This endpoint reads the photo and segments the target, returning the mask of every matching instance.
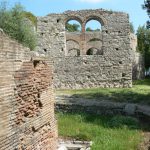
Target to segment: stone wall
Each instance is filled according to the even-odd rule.
[[[133,63],[132,76],[133,80],[135,80],[144,79],[145,77],[145,71],[144,60],[144,56],[141,54],[137,52],[136,51],[133,55]]]
[[[137,51],[137,36],[134,34],[130,34],[130,43],[131,41],[130,45],[132,49],[133,53],[132,60],[133,67],[132,68],[132,78],[135,80],[139,79],[143,79],[145,76],[145,71],[144,67],[145,69],[144,62],[144,56],[138,52]]]
[[[65,12],[61,14],[50,14],[44,17],[38,18],[38,23],[37,30],[39,37],[39,42],[37,50],[46,55],[53,58],[54,64],[54,84],[55,88],[74,88],[107,87],[132,87],[132,52],[130,44],[130,30],[128,14],[120,12],[116,12],[108,11],[101,9],[96,10],[92,10],[70,11]],[[65,26],[68,21],[74,19],[80,22],[82,29],[81,33],[69,33],[65,30]],[[86,23],[92,19],[96,20],[100,22],[102,26],[102,30],[95,32],[86,32],[85,29]],[[90,52],[90,48],[92,51]]]
[[[57,59],[55,57],[54,62],[55,66],[54,71],[54,79],[55,87],[64,89],[66,88],[68,89],[73,88],[77,89],[81,88],[98,87],[105,87],[109,88],[116,87],[130,87],[132,86],[132,82],[131,78],[132,74],[131,70],[131,66],[117,60],[108,61],[102,56],[83,56],[81,57],[68,57]]]
[[[54,101],[52,81],[52,71],[51,62],[45,58],[41,58],[33,56],[28,48],[23,47],[22,45],[11,39],[3,33],[0,33],[0,96],[0,115],[1,113],[0,121],[0,149],[3,150],[39,150],[55,150],[57,146],[57,131],[55,118],[54,113]]]

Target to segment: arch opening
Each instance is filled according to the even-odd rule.
[[[97,31],[97,32],[102,30],[102,26],[101,22],[95,19],[89,19],[86,23],[85,28],[86,32],[92,32]]]
[[[65,27],[66,31],[71,32],[81,32],[81,22],[75,19],[69,19],[66,23]]]
[[[80,49],[73,48],[73,49],[68,50],[68,56],[80,56]]]
[[[88,49],[86,53],[86,55],[103,55],[103,52],[101,48],[101,50],[93,47],[89,49]]]
[[[79,49],[80,49],[79,43],[77,41],[70,39],[71,40],[67,40],[66,43],[66,47],[68,52],[68,56],[79,56],[80,54],[80,50]],[[69,51],[72,50],[74,51]],[[76,51],[77,50],[77,53]],[[79,52],[78,51],[79,50]]]

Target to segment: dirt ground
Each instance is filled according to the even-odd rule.
[[[144,137],[144,141],[139,145],[139,149],[137,150],[150,150],[150,132],[143,132],[142,134]]]

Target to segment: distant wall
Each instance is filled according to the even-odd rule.
[[[32,55],[28,48],[23,47],[22,45],[11,39],[3,33],[0,33],[0,115],[1,113],[0,122],[0,149],[3,150],[34,150],[55,150],[57,146],[57,132],[56,123],[54,115],[54,100],[52,84],[52,73],[51,62],[45,58],[38,58]]]
[[[81,88],[100,87],[110,87],[108,88],[117,87],[130,87],[132,86],[132,82],[131,78],[132,74],[131,66],[119,61],[118,59],[110,61],[105,58],[102,56],[83,56],[81,57],[74,57],[76,58],[71,57],[67,57],[59,59],[60,58],[55,58],[54,61],[54,66],[55,64],[54,71],[54,79],[55,87],[64,89],[66,88],[68,89],[73,88],[77,89]]]
[[[144,56],[141,54],[137,52],[135,52],[133,56],[133,66],[132,73],[132,77],[134,80],[143,79],[145,78],[145,71],[144,60]]]
[[[67,11],[61,14],[50,14],[44,17],[38,18],[37,33],[38,31],[39,40],[37,50],[44,54],[45,54],[52,58],[54,62],[54,84],[55,88],[75,88],[108,87],[132,87],[132,53],[130,45],[130,33],[129,18],[127,13],[109,11],[101,9],[96,10]],[[81,25],[81,33],[70,33],[66,31],[65,27],[67,22],[73,19],[78,21]],[[102,29],[100,31],[90,32],[86,32],[85,29],[86,23],[92,19],[97,20],[102,25]]]
[[[137,37],[136,35],[131,33],[130,36],[130,45],[133,52],[132,61],[132,78],[135,80],[139,79],[143,79],[145,76],[145,71],[144,67],[145,69],[144,62],[144,56],[138,52],[136,51],[137,47]]]

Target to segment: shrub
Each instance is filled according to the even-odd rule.
[[[0,5],[0,28],[2,28],[4,32],[10,36],[12,38],[23,44],[23,45],[29,47],[33,51],[36,45],[36,35],[31,24],[28,24],[25,17],[24,16],[24,11],[23,7],[19,4],[17,4],[13,7],[8,9],[7,4],[6,2],[2,2]]]

